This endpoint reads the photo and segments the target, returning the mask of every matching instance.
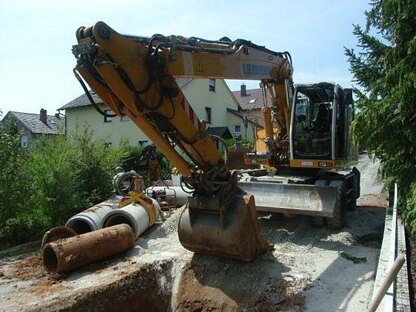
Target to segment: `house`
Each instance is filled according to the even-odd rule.
[[[64,133],[65,125],[65,117],[57,113],[54,115],[47,115],[47,111],[44,109],[40,109],[40,114],[26,113],[21,112],[9,111],[1,121],[0,123],[4,125],[5,124],[10,121],[14,121],[19,128],[22,132],[21,139],[21,146],[26,147],[30,145],[37,137],[46,135],[49,136],[56,135],[60,133]]]
[[[235,113],[240,109],[238,103],[223,79],[202,79],[178,78],[177,82],[182,91],[199,119],[206,121],[208,133],[215,135],[219,135],[226,140],[233,136],[241,136],[241,131],[243,124],[243,115]],[[104,138],[109,145],[116,145],[123,141],[128,141],[130,145],[148,145],[148,139],[136,125],[126,117],[105,117],[99,114],[93,107],[85,94],[60,107],[58,111],[65,110],[67,125],[67,133],[75,132],[78,128],[88,125],[93,131],[93,138]],[[103,111],[111,111],[95,93],[91,92],[94,100],[100,107]]]
[[[239,111],[234,113],[243,116],[243,120],[247,120],[245,127],[241,129],[244,132],[251,132],[256,133],[258,128],[264,128],[264,124],[261,109],[266,106],[271,106],[272,98],[268,91],[264,96],[262,88],[255,89],[251,89],[247,90],[246,86],[244,83],[240,86],[240,90],[232,92],[237,101],[239,105]]]
[[[240,106],[242,111],[249,116],[250,119],[258,120],[256,121],[262,126],[262,115],[261,108],[265,106],[271,106],[272,98],[268,91],[264,97],[262,88],[255,89],[251,89],[247,90],[245,85],[243,83],[238,91],[233,91],[233,94]]]

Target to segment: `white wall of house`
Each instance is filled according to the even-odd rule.
[[[66,111],[67,125],[67,134],[82,130],[87,125],[92,131],[92,135],[94,139],[102,139],[113,145],[117,145],[122,141],[127,140],[130,145],[136,145],[142,142],[149,140],[132,121],[125,117],[122,118],[118,116],[105,120],[104,116],[100,114],[91,106],[86,106],[82,107],[74,108]],[[102,109],[107,109],[102,104]]]
[[[207,110],[211,111],[211,122],[207,123],[207,127],[220,127],[227,126],[233,134],[234,124],[238,122],[242,123],[242,119],[227,112],[227,108],[237,109],[238,105],[235,99],[224,80],[220,79],[215,79],[215,86],[213,91],[213,82],[208,79],[193,79],[181,89],[197,116],[201,120],[205,120]],[[117,116],[106,122],[103,116],[96,111],[91,105],[68,109],[65,112],[67,120],[67,134],[83,128],[87,124],[93,132],[93,138],[102,139],[114,145],[118,145],[121,140],[128,140],[130,145],[136,145],[140,143],[149,140],[131,120],[123,121],[121,117]],[[106,109],[103,105],[102,109]]]
[[[255,137],[253,131],[253,124],[249,122],[248,125],[247,130],[246,132],[242,118],[233,114],[229,112],[226,114],[228,115],[227,120],[228,118],[228,126],[230,130],[234,137],[237,137],[239,133],[240,134],[242,139],[244,140],[248,140],[252,142],[253,142]]]
[[[215,90],[211,91],[212,83],[209,79],[194,79],[182,89],[185,96],[200,120],[205,120],[206,112],[206,108],[211,108],[211,123],[207,123],[207,127],[218,127],[229,126],[229,122],[227,112],[227,108],[237,109],[238,105],[234,97],[229,90],[224,80],[220,79],[215,79]]]

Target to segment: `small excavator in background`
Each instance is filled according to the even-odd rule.
[[[292,79],[292,61],[289,52],[276,52],[242,39],[232,41],[226,37],[215,41],[192,37],[154,35],[150,38],[120,34],[101,21],[90,27],[81,27],[76,31],[77,42],[72,51],[78,61],[74,72],[93,106],[102,114],[107,114],[97,106],[90,94],[84,80],[117,115],[129,117],[173,164],[182,176],[182,182],[185,187],[192,190],[179,221],[178,233],[181,244],[191,251],[246,261],[251,261],[258,255],[271,249],[264,238],[257,217],[257,210],[284,211],[314,216],[314,224],[342,226],[345,204],[348,198],[357,197],[359,175],[353,170],[338,170],[350,163],[351,146],[347,139],[348,129],[352,116],[352,104],[349,91],[333,84],[323,84],[294,87]],[[263,88],[272,94],[272,103],[263,109],[265,128],[259,132],[256,148],[249,156],[249,161],[276,169],[280,176],[267,174],[259,176],[258,171],[230,170],[216,146],[215,138],[208,136],[206,123],[198,118],[174,78],[194,78],[260,80]],[[330,131],[318,131],[318,113],[321,103],[326,110]]]

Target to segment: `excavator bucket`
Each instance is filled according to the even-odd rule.
[[[210,198],[199,196],[189,197],[186,207],[183,211],[180,219],[178,233],[181,244],[187,249],[194,252],[235,259],[249,262],[254,260],[257,255],[262,254],[272,249],[263,236],[258,219],[254,201],[254,197],[237,188],[235,194],[229,202],[225,204],[219,201],[216,197]]]
[[[284,213],[326,217],[334,217],[334,211],[336,206],[337,196],[337,191],[336,187],[299,184],[294,184],[259,182],[238,182],[238,186],[248,193],[253,194],[256,200],[256,207],[257,211]]]

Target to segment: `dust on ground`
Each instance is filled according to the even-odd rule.
[[[32,254],[22,259],[10,259],[0,262],[0,296],[2,303],[0,310],[43,311],[53,311],[58,309],[64,311],[173,311],[332,311],[336,310],[351,311],[366,310],[372,290],[384,221],[384,209],[366,207],[348,213],[348,224],[344,229],[336,231],[325,228],[313,228],[306,217],[287,219],[278,214],[259,213],[259,218],[265,237],[274,247],[273,251],[260,256],[252,264],[195,254],[186,250],[180,244],[176,233],[181,210],[177,210],[163,223],[156,224],[142,235],[134,248],[113,258],[98,262],[64,275],[50,276],[42,267],[39,254]],[[363,166],[365,175],[371,180],[362,183],[362,194],[373,194],[376,188],[368,185],[377,183],[376,164],[367,161]]]

